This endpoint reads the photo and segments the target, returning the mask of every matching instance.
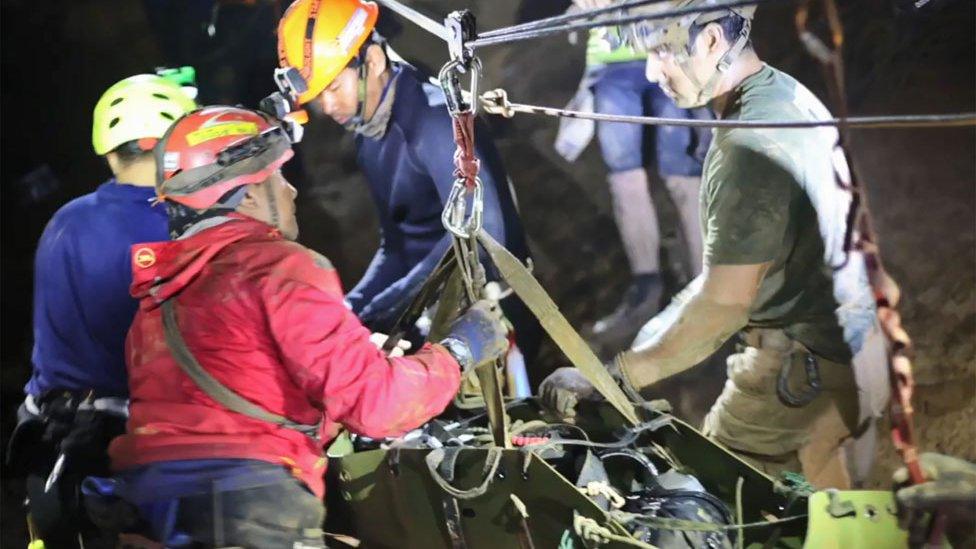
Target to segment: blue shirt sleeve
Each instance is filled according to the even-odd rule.
[[[364,274],[356,285],[347,293],[346,298],[352,309],[364,322],[368,320],[365,316],[368,312],[367,310],[379,294],[388,288],[387,280],[395,279],[403,270],[403,266],[386,252],[386,239],[381,239],[380,245]]]
[[[416,163],[424,167],[435,186],[442,206],[446,203],[455,180],[454,169],[454,153],[456,146],[454,142],[452,122],[446,112],[441,116],[427,116],[413,137],[410,153]],[[370,303],[362,308],[360,318],[375,329],[381,330],[389,328],[419,290],[425,280],[436,267],[451,243],[451,236],[445,229],[445,234],[423,259],[405,275],[376,296]],[[497,184],[508,184],[493,173],[492,164],[484,161],[485,156],[482,152],[485,146],[490,146],[490,138],[484,125],[476,124],[476,153],[482,161],[479,176],[482,184],[484,212],[482,228],[500,242],[505,242],[504,223],[500,205]],[[365,282],[371,277],[364,277]]]

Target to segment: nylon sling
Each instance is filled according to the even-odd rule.
[[[320,424],[310,425],[297,423],[283,416],[271,412],[247,400],[223,384],[203,368],[187,346],[179,329],[172,299],[167,299],[161,306],[165,340],[173,357],[182,371],[205,393],[228,410],[259,420],[274,424],[284,428],[294,430],[316,440]]]
[[[570,361],[611,405],[632,425],[637,425],[639,420],[630,401],[599,359],[559,311],[557,306],[538,282],[520,261],[486,232],[479,232],[478,238],[505,281],[533,313],[551,338]]]

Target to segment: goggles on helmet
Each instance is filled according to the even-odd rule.
[[[228,192],[238,187],[262,182],[292,156],[291,141],[287,129],[281,126],[281,122],[261,112],[233,107],[214,106],[203,108],[188,114],[172,125],[156,148],[157,162],[157,194],[160,199],[170,200],[197,210],[210,208]]]
[[[274,145],[283,141],[290,141],[289,137],[282,127],[275,126],[241,143],[230,146],[218,153],[217,158],[218,165],[223,166],[228,166],[239,162],[249,158],[255,157],[267,151]]]

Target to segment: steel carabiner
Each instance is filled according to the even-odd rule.
[[[459,178],[455,180],[441,216],[443,226],[457,237],[467,239],[478,233],[482,227],[483,215],[483,192],[481,180],[476,177],[474,186],[472,190],[472,206],[470,215],[467,215],[467,201],[468,189],[463,178]]]

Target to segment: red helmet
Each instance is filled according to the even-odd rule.
[[[212,106],[190,112],[179,119],[172,125],[156,147],[157,167],[156,191],[160,199],[173,201],[198,210],[210,208],[229,191],[244,185],[261,183],[293,156],[290,140],[277,121],[260,112],[236,107]]]

